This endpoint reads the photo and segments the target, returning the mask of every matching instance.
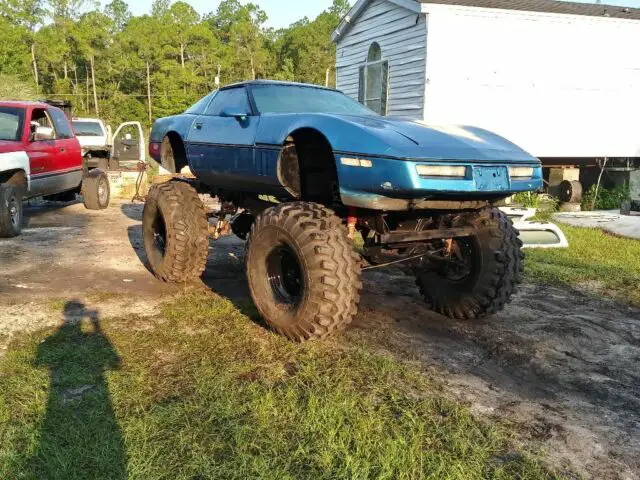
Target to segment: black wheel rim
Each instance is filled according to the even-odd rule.
[[[10,199],[8,203],[8,207],[10,222],[14,229],[18,227],[20,223],[20,213],[18,201],[15,196]]]
[[[163,217],[158,213],[155,217],[152,226],[153,239],[153,243],[155,247],[161,254],[163,256],[165,255],[167,238],[166,237],[166,226]]]
[[[453,240],[453,250],[446,263],[444,263],[440,272],[443,277],[450,281],[459,282],[466,280],[474,271],[474,259],[477,251],[476,244],[471,238],[459,238]]]
[[[275,298],[282,303],[289,305],[295,305],[299,303],[304,291],[304,282],[300,265],[297,256],[291,248],[285,245],[281,245],[272,251],[267,258],[267,271],[269,282],[274,294]]]

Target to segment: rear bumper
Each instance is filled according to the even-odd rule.
[[[468,162],[425,160],[404,160],[358,157],[369,161],[363,163],[371,166],[353,166],[353,155],[336,155],[336,160],[342,200],[345,205],[378,210],[401,210],[439,208],[454,209],[456,204],[465,205],[456,208],[479,208],[488,203],[487,199],[500,200],[518,192],[539,190],[543,186],[541,166],[539,162],[532,163],[488,162]],[[460,177],[419,176],[417,167],[421,165],[438,165],[464,167],[465,175]],[[509,166],[528,167],[532,168],[532,175],[528,177],[511,177]]]

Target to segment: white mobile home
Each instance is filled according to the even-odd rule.
[[[615,158],[629,167],[640,159],[640,9],[546,0],[359,0],[333,35],[337,48],[337,88],[384,115],[405,117],[434,124],[465,124],[486,128],[507,138],[545,161],[547,165],[593,165],[598,157]]]

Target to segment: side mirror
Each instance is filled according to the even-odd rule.
[[[239,121],[244,121],[249,115],[247,112],[241,113],[237,111],[228,109],[224,109],[220,114],[221,117],[232,117]]]
[[[30,128],[31,136],[31,141],[42,141],[53,140],[55,136],[53,128],[36,125],[31,124]]]

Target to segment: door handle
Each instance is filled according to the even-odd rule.
[[[197,130],[201,130],[203,125],[202,123],[197,123],[196,122],[195,127]]]
[[[59,150],[60,152],[64,152],[67,150],[63,147],[60,147]]]

